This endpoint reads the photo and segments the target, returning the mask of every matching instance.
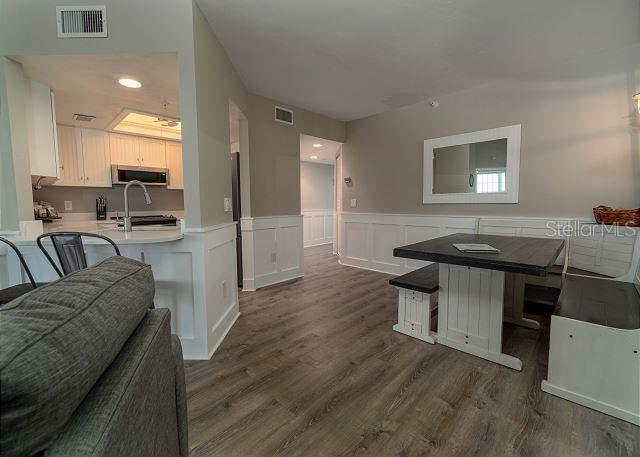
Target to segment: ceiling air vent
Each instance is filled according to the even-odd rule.
[[[73,116],[74,121],[90,122],[96,118],[96,117],[91,115],[87,115],[76,113]]]
[[[286,123],[286,124],[293,125],[293,111],[277,106],[275,106],[275,120],[279,122]]]
[[[56,6],[58,37],[63,38],[77,38],[86,37],[90,38],[103,37],[107,37],[106,6]]]

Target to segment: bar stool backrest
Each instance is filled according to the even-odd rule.
[[[87,267],[87,261],[82,238],[97,238],[106,241],[113,246],[116,255],[121,255],[118,246],[110,238],[98,234],[82,232],[51,232],[39,236],[36,241],[39,247],[45,256],[49,261],[58,275],[62,277],[76,271]],[[52,243],[62,270],[62,272],[43,245],[42,240],[48,237]]]
[[[33,288],[36,288],[37,286],[32,274],[29,269],[27,264],[25,260],[17,246],[10,241],[0,236],[0,242],[1,242],[7,245],[14,251],[18,258],[22,267],[26,274]]]

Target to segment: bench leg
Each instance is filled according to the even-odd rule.
[[[540,330],[540,325],[537,321],[524,317],[524,303],[525,281],[525,276],[521,274],[511,273],[505,273],[504,309],[504,321],[516,325],[537,330]]]
[[[393,330],[432,344],[436,344],[436,335],[431,330],[431,312],[437,304],[437,292],[433,294],[418,292],[406,289],[398,288],[399,293],[398,304],[398,323],[393,326]]]

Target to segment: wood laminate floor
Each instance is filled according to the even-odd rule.
[[[396,289],[388,285],[389,275],[339,265],[329,245],[305,249],[305,278],[240,295],[240,317],[210,362],[186,362],[189,417],[189,445],[192,456],[252,457],[257,456],[551,456],[640,456],[640,428],[542,392],[539,384],[546,374],[548,346],[548,320],[542,319],[543,331],[539,332],[504,324],[504,351],[522,359],[524,367],[521,373],[443,346],[431,345],[392,331],[397,316]]]

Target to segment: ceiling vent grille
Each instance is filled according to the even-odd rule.
[[[96,117],[91,115],[87,115],[76,113],[73,115],[73,119],[76,121],[89,122],[93,121]]]
[[[293,111],[277,106],[275,106],[275,120],[279,122],[285,123],[291,125],[293,125]]]
[[[63,38],[76,38],[85,37],[90,38],[103,37],[107,37],[106,6],[56,6],[58,37]]]

